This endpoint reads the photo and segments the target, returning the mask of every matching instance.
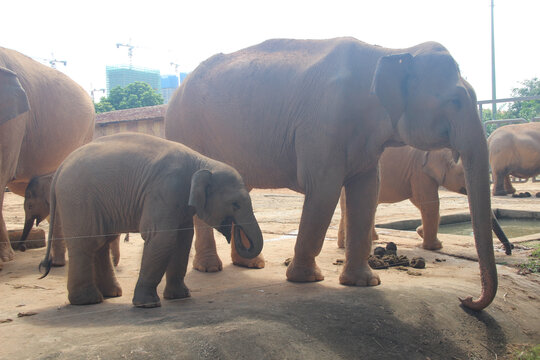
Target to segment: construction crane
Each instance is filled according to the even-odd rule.
[[[135,46],[129,43],[126,44],[118,43],[116,45],[117,48],[123,47],[127,47],[128,49],[129,63],[129,67],[132,68],[132,64],[133,50],[135,47]]]
[[[51,53],[51,55],[52,59],[42,59],[47,62],[48,62],[51,67],[51,68],[56,69],[56,64],[58,64],[59,63],[65,65],[63,66],[67,66],[67,61],[63,60],[58,60],[53,56],[55,55]]]

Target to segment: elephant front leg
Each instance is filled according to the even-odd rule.
[[[193,266],[196,270],[204,272],[217,272],[222,270],[222,262],[217,254],[216,245],[214,235],[213,228],[205,223],[196,216],[194,216],[195,234],[195,255],[193,261]]]
[[[254,268],[261,269],[265,267],[265,261],[264,257],[262,253],[255,257],[251,259],[247,259],[240,256],[237,252],[236,247],[233,241],[231,241],[231,258],[234,265],[250,268]],[[245,248],[249,248],[250,244],[243,241]]]
[[[442,242],[437,238],[440,216],[440,204],[438,194],[435,194],[435,198],[425,199],[422,201],[410,201],[421,210],[422,225],[417,228],[416,230],[419,236],[423,238],[423,242],[422,247],[427,250],[437,250],[442,248]]]
[[[347,240],[345,245],[346,253],[346,258],[345,265],[339,279],[340,283],[345,285],[366,286],[380,285],[380,280],[378,276],[373,273],[368,263],[368,258],[370,254],[372,241],[372,232],[377,204],[379,182],[378,177],[378,170],[376,168],[369,172],[359,175],[346,184],[345,189],[346,194]]]
[[[163,295],[165,299],[179,299],[189,297],[190,293],[184,281],[185,276],[189,259],[189,253],[191,248],[193,236],[193,230],[179,231],[178,237],[176,241],[176,245],[168,264],[166,271],[166,286]],[[181,226],[181,228],[188,228],[192,227],[192,224],[185,226]]]
[[[336,207],[339,197],[341,185],[339,181],[335,180],[324,184],[320,184],[306,192],[297,240],[296,241],[293,259],[287,269],[286,276],[289,281],[300,282],[305,282],[320,281],[325,279],[315,261],[315,257],[319,255],[323,245],[325,235]]]
[[[171,256],[175,251],[175,246],[176,236],[170,231],[164,231],[162,232],[153,230],[148,232],[140,231],[145,241],[141,265],[138,280],[136,285],[132,302],[134,306],[148,308],[162,306],[156,289],[161,281],[165,272],[168,267]],[[164,226],[157,228],[166,229],[174,229],[178,228],[177,224],[170,226]]]

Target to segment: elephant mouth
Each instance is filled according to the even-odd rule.
[[[229,217],[225,218],[217,229],[220,233],[224,235],[228,243],[232,242],[231,241],[234,220],[232,217]]]

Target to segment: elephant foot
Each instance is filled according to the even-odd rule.
[[[338,236],[337,244],[338,248],[344,248],[345,246],[345,239],[342,237]]]
[[[135,289],[134,296],[132,302],[134,306],[144,308],[149,308],[160,307],[161,303],[159,297],[155,288],[150,289],[146,289],[141,287],[136,287]]]
[[[200,256],[197,254],[195,254],[193,262],[193,267],[197,270],[203,272],[216,272],[221,271],[223,267],[220,259],[217,254],[213,254],[204,256]]]
[[[105,298],[118,297],[122,296],[122,289],[118,283],[114,283],[106,286],[100,287],[101,292]]]
[[[53,256],[52,259],[52,266],[57,267],[61,267],[65,266],[66,263],[65,256]]]
[[[265,267],[265,260],[262,254],[261,254],[256,257],[252,259],[246,259],[241,257],[237,255],[236,256],[232,255],[232,261],[234,265],[250,268],[254,268],[261,269]]]
[[[507,194],[506,190],[502,189],[498,189],[500,190],[494,190],[492,194],[494,195],[492,196],[506,196]]]
[[[438,250],[442,248],[443,246],[441,241],[436,238],[436,239],[430,241],[426,241],[426,239],[424,239],[422,246],[424,249],[429,250]]]
[[[298,262],[295,257],[289,265],[286,272],[286,276],[288,281],[295,282],[312,282],[325,280],[320,269],[316,264],[314,260],[307,264]]]
[[[72,305],[86,305],[99,303],[103,302],[103,297],[102,293],[98,290],[96,286],[91,285],[84,287],[75,289],[68,291],[68,299]]]
[[[178,283],[174,285],[167,284],[164,290],[163,297],[170,300],[175,299],[180,299],[190,297],[190,292],[189,290],[183,281],[180,283]]]
[[[10,261],[14,259],[15,254],[9,242],[3,242],[5,243],[0,243],[0,260],[6,262]]]
[[[350,268],[346,265],[341,274],[339,280],[340,284],[344,285],[359,286],[375,286],[381,283],[380,279],[378,275],[374,274],[366,262],[366,265],[353,269]]]

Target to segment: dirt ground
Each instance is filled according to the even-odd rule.
[[[478,314],[461,308],[457,297],[480,294],[479,271],[472,237],[440,235],[444,248],[437,252],[421,250],[419,237],[412,231],[380,230],[378,243],[383,245],[392,240],[398,247],[398,253],[409,257],[424,256],[427,268],[411,272],[394,269],[377,270],[382,280],[381,286],[366,288],[339,286],[338,278],[342,265],[335,265],[337,259],[344,259],[344,251],[336,246],[339,207],[335,214],[322,251],[317,261],[326,276],[323,282],[298,284],[286,281],[284,260],[292,256],[304,196],[287,190],[257,190],[252,192],[254,208],[264,234],[266,267],[260,271],[231,266],[228,245],[222,237],[218,237],[218,251],[224,263],[224,271],[217,273],[201,273],[189,267],[186,282],[191,291],[191,298],[175,301],[162,300],[162,307],[153,309],[133,308],[131,301],[140,263],[143,243],[138,234],[132,234],[130,241],[121,243],[121,258],[117,273],[124,295],[92,306],[71,306],[67,300],[65,268],[53,268],[49,276],[39,281],[38,265],[44,254],[44,248],[17,252],[15,260],[4,264],[0,277],[0,359],[505,359],[514,358],[516,349],[540,343],[540,274],[519,275],[511,264],[527,261],[529,240],[539,240],[540,234],[511,240],[517,245],[512,256],[507,257],[496,239],[495,244],[499,277],[499,290],[494,303]],[[396,204],[379,206],[376,223],[419,218],[419,211],[406,201]],[[8,192],[3,207],[8,229],[21,229],[24,217],[21,198]],[[494,208],[540,211],[540,198],[517,199],[509,197],[492,199]],[[468,212],[466,197],[441,190],[441,215]],[[518,184],[519,191],[540,192],[540,183]],[[39,226],[48,231],[46,222]],[[161,284],[157,293],[164,291]]]

